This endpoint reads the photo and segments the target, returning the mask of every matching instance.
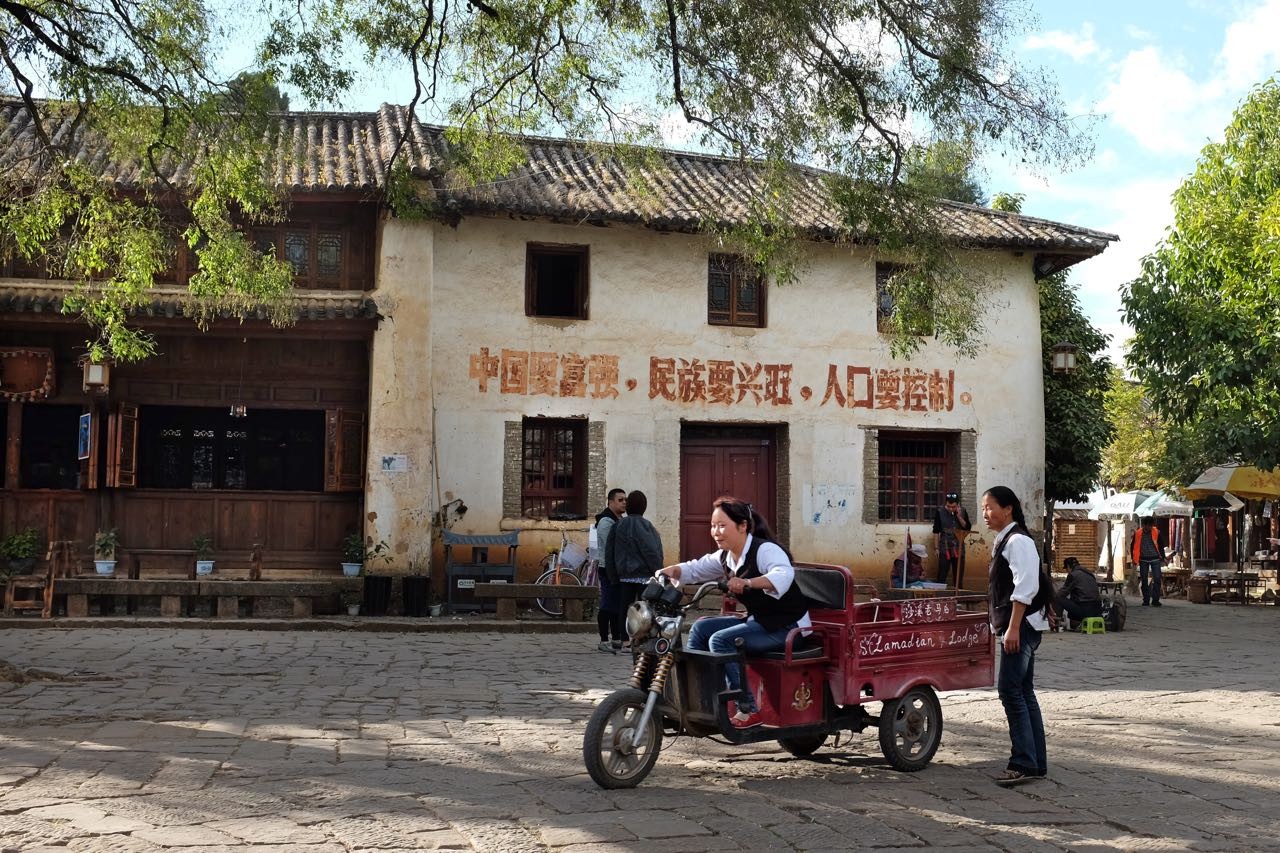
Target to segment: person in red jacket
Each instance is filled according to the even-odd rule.
[[[1130,547],[1131,563],[1139,567],[1139,575],[1143,606],[1162,606],[1160,600],[1162,577],[1162,569],[1166,562],[1164,544],[1160,531],[1155,527],[1153,517],[1147,516],[1141,519],[1140,526],[1134,533]]]

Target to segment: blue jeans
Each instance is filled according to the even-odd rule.
[[[1139,575],[1141,591],[1144,605],[1150,602],[1159,602],[1161,593],[1162,575],[1162,566],[1160,560],[1141,560],[1139,564]],[[1147,581],[1150,573],[1150,585]]]
[[[734,653],[738,650],[734,641],[740,637],[744,640],[744,652],[749,655],[783,650],[788,632],[795,627],[795,623],[774,631],[768,631],[756,621],[733,616],[699,618],[693,625],[689,634],[687,648],[718,653]],[[732,690],[739,691],[743,688],[741,667],[736,661],[724,665],[727,686]],[[747,713],[756,711],[754,695],[748,691],[746,699],[739,702],[739,709]]]
[[[1005,711],[1010,731],[1011,755],[1007,767],[1028,775],[1044,775],[1047,771],[1046,741],[1043,720],[1033,686],[1035,652],[1041,642],[1041,633],[1033,628],[1024,620],[1021,627],[1019,652],[1010,655],[1001,650],[1000,667],[997,685],[998,693]]]

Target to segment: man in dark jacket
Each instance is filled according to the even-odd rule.
[[[626,508],[626,491],[620,488],[613,488],[608,492],[606,507],[596,515],[596,546],[597,576],[601,591],[597,612],[598,631],[600,638],[597,650],[615,653],[622,648],[624,637],[618,628],[617,609],[613,588],[607,579],[607,560],[606,551],[614,525],[618,522]],[[612,629],[612,643],[609,636]]]
[[[616,614],[618,631],[614,636],[621,636],[625,629],[626,612],[631,603],[638,599],[646,584],[656,571],[664,566],[662,541],[657,530],[643,515],[647,508],[647,499],[643,492],[636,490],[627,495],[627,515],[615,524],[606,546],[606,571],[615,587],[618,609]]]
[[[1073,622],[1081,622],[1085,617],[1102,616],[1102,602],[1096,578],[1093,572],[1081,565],[1075,557],[1069,557],[1063,562],[1068,574],[1059,590],[1054,603],[1054,610],[1060,620],[1064,611]]]

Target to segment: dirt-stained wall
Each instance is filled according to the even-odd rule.
[[[626,226],[571,225],[473,217],[456,226],[390,223],[384,228],[377,299],[386,317],[374,340],[368,507],[374,528],[407,554],[425,554],[430,519],[445,499],[463,498],[469,510],[452,529],[478,533],[524,528],[523,561],[536,562],[564,527],[581,530],[588,522],[538,522],[514,518],[510,510],[508,425],[528,416],[584,417],[603,425],[604,472],[592,471],[592,481],[647,492],[650,518],[662,533],[669,562],[679,551],[681,423],[787,424],[787,458],[778,464],[790,546],[798,559],[843,563],[860,575],[885,576],[908,531],[932,550],[931,519],[908,525],[875,522],[876,477],[867,471],[867,444],[879,429],[934,430],[965,437],[964,496],[980,536],[971,538],[970,577],[987,561],[977,497],[988,485],[1007,484],[1021,496],[1032,526],[1043,516],[1043,410],[1038,300],[1029,257],[1005,251],[973,252],[967,260],[992,286],[984,349],[975,359],[963,359],[930,339],[910,360],[895,360],[876,328],[875,262],[868,250],[808,245],[808,264],[795,285],[768,288],[767,329],[710,326],[707,318],[708,239]],[[589,252],[588,320],[533,319],[525,314],[526,245],[532,242],[585,245]],[[382,458],[406,454],[408,471],[382,471]],[[587,500],[592,514],[603,505],[603,493]],[[428,469],[437,460],[438,486]]]

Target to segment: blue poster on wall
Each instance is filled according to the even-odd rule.
[[[78,436],[78,460],[84,460],[90,458],[91,448],[91,428],[92,414],[87,412],[80,415],[79,419]]]

